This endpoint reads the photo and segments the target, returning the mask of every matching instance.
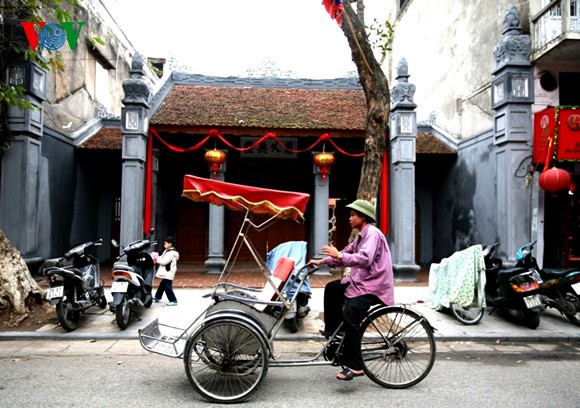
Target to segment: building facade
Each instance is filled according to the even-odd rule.
[[[548,106],[563,106],[575,109],[580,103],[579,83],[580,65],[580,27],[578,23],[578,2],[574,0],[551,1],[541,0],[520,2],[514,8],[509,1],[449,2],[398,0],[387,4],[389,20],[395,24],[395,34],[386,72],[391,79],[396,77],[396,63],[403,57],[408,63],[412,81],[416,86],[415,100],[418,122],[426,125],[425,131],[439,130],[450,144],[457,149],[457,161],[451,166],[443,182],[433,194],[433,259],[437,260],[469,245],[500,242],[499,253],[504,259],[514,261],[517,247],[537,239],[537,258],[549,266],[559,266],[576,257],[578,215],[576,193],[567,189],[556,194],[545,192],[539,185],[539,177],[544,166],[532,158],[534,151],[543,147],[534,144],[534,115]],[[577,169],[573,161],[555,160],[556,165],[566,169],[575,180]],[[419,171],[416,184],[421,183]]]
[[[132,57],[136,51],[101,2],[81,1],[73,16],[74,21],[83,23],[74,51],[65,43],[60,50],[64,66],[64,72],[46,72],[37,65],[13,54],[7,62],[6,81],[14,85],[24,85],[28,90],[25,98],[37,106],[37,110],[7,109],[8,132],[2,136],[3,144],[0,153],[0,227],[21,252],[33,270],[44,259],[61,255],[75,243],[111,236],[110,231],[101,229],[100,217],[112,217],[114,208],[104,192],[120,178],[118,173],[109,173],[109,162],[83,158],[77,147],[108,123],[120,116],[123,92],[122,81],[128,77]],[[14,34],[27,45],[21,22],[3,17],[4,24],[12,26]],[[158,79],[151,70],[146,69],[146,79],[152,88]],[[94,47],[90,40],[95,37],[102,38],[106,44]],[[106,244],[101,258],[110,250]],[[46,18],[50,24],[52,18],[47,12]]]

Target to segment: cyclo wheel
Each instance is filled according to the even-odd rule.
[[[465,325],[474,325],[478,323],[483,317],[485,312],[485,308],[477,306],[462,307],[456,304],[451,304],[450,307],[451,314],[460,322]]]
[[[220,318],[205,324],[191,336],[186,345],[184,356],[184,363],[187,376],[194,388],[204,397],[212,402],[227,403],[237,403],[245,400],[255,392],[268,371],[268,348],[263,337],[256,329],[246,322],[230,318]]]
[[[361,349],[364,362],[364,372],[372,381],[384,387],[390,388],[401,389],[415,385],[424,379],[432,368],[435,360],[436,346],[432,328],[427,320],[417,312],[398,306],[380,308],[374,312],[362,323],[363,337],[361,344]]]

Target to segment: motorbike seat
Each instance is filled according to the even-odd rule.
[[[546,268],[540,271],[540,273],[543,279],[555,279],[560,278],[572,272],[577,271],[579,270],[575,269],[560,269],[550,268]]]
[[[113,266],[113,270],[121,271],[134,272],[134,270],[132,267],[125,264],[117,264]]]
[[[513,267],[511,268],[499,269],[498,274],[497,272],[496,282],[499,282],[510,278],[516,275],[526,272],[528,269],[520,267]]]

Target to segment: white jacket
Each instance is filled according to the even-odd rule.
[[[157,260],[157,264],[159,265],[158,270],[162,269],[167,273],[165,279],[173,280],[175,276],[177,269],[177,262],[179,259],[179,255],[178,251],[174,248],[170,248],[165,250],[161,256]],[[168,272],[166,269],[166,265],[170,265],[170,269]]]

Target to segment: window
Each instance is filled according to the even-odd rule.
[[[95,92],[94,90],[95,99],[107,108],[111,108],[111,91],[109,85],[109,71],[105,68],[97,61],[95,63],[96,67],[95,72]]]

